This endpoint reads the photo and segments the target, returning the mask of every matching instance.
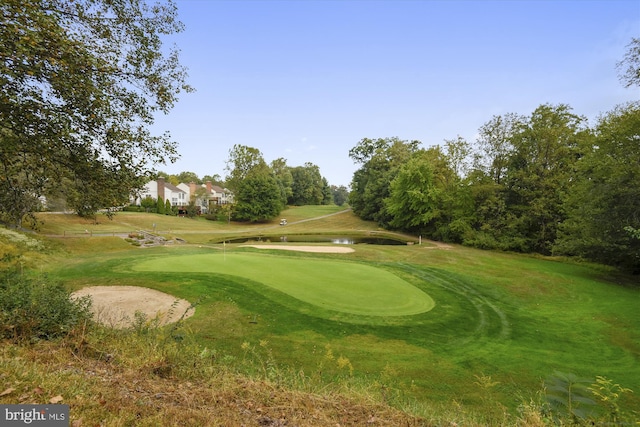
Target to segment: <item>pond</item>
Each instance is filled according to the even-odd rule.
[[[277,242],[275,241],[298,243],[322,243],[343,244],[347,245],[356,244],[391,245],[407,245],[407,241],[399,239],[394,239],[387,236],[383,237],[375,236],[344,236],[316,235],[265,235],[257,236],[227,239],[224,242],[231,243],[245,243],[259,241],[266,241]],[[222,243],[220,241],[215,243]]]

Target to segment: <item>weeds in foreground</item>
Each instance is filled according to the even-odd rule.
[[[330,345],[319,356],[316,372],[308,373],[278,365],[266,339],[242,343],[243,356],[234,360],[208,348],[202,348],[183,325],[174,330],[172,326],[156,326],[155,322],[146,321],[143,328],[120,330],[95,326],[81,329],[64,340],[22,347],[18,344],[4,346],[0,354],[0,393],[1,403],[16,403],[18,395],[34,402],[44,402],[59,394],[73,407],[76,417],[83,417],[85,423],[116,425],[151,425],[161,419],[164,425],[224,425],[223,421],[215,422],[215,416],[222,416],[251,425],[261,418],[266,425],[322,426],[327,425],[394,425],[427,426],[442,425],[539,427],[557,425],[623,425],[633,419],[619,408],[618,399],[630,391],[600,376],[588,389],[594,390],[595,402],[609,402],[606,416],[580,419],[557,413],[546,400],[546,390],[529,399],[523,399],[516,415],[503,413],[492,394],[500,384],[484,373],[476,376],[476,386],[485,393],[486,409],[498,408],[499,412],[471,413],[459,402],[437,404],[419,403],[404,397],[403,385],[397,381],[398,373],[390,364],[377,375],[361,376],[345,355],[336,356]],[[74,352],[81,342],[93,351]],[[190,413],[192,422],[181,419],[179,413]],[[69,347],[74,355],[69,358]],[[575,394],[571,405],[575,407]]]
[[[13,340],[33,342],[42,339],[51,339],[67,335],[70,331],[90,318],[91,301],[87,298],[71,299],[70,294],[62,283],[50,280],[45,276],[33,277],[16,272],[3,275],[0,279],[0,338],[8,338]]]
[[[596,402],[591,398],[588,387],[590,383],[589,379],[579,377],[574,374],[569,373],[555,372],[545,383],[547,394],[547,400],[556,415],[560,417],[567,418],[576,423],[580,420],[585,420],[593,415]]]
[[[604,417],[606,421],[614,425],[621,422],[624,416],[619,404],[619,401],[624,394],[633,393],[631,389],[623,387],[602,376],[597,376],[595,382],[588,387],[588,389],[593,395],[595,400],[604,411]]]

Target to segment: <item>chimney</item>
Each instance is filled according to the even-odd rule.
[[[190,192],[189,197],[191,198],[195,198],[196,187],[196,183],[192,181],[189,184],[189,190]]]
[[[206,185],[207,193],[210,194],[212,193],[212,182],[210,181],[206,181]]]
[[[157,186],[158,200],[160,200],[165,203],[165,178],[163,177],[158,177],[157,182]]]

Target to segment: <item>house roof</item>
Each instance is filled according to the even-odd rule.
[[[181,192],[186,194],[186,192],[176,186],[172,184],[164,182],[166,183],[164,185],[166,189],[168,189],[173,192]]]

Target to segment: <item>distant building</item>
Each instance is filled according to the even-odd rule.
[[[233,203],[233,194],[228,190],[216,185],[212,185],[211,181],[199,185],[193,182],[187,184],[182,182],[176,186],[166,182],[164,178],[160,177],[156,180],[149,181],[143,188],[137,198],[132,198],[131,203],[136,205],[140,205],[142,199],[149,197],[156,200],[159,198],[163,200],[169,200],[171,204],[179,209],[186,207],[193,196],[195,199],[195,203],[201,213],[205,214],[210,212],[214,206],[218,206]],[[198,188],[204,189],[205,191],[197,192]]]

